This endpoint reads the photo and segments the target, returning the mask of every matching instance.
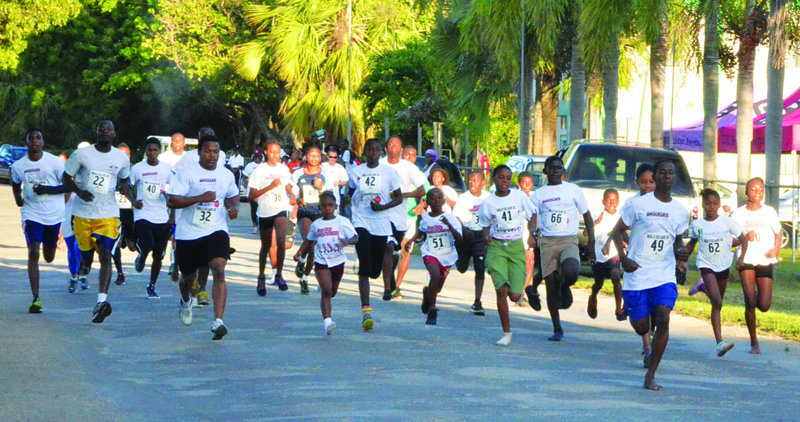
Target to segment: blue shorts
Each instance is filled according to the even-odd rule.
[[[61,222],[54,225],[46,225],[30,220],[25,220],[23,223],[23,229],[26,239],[28,245],[35,242],[40,243],[47,249],[55,249],[58,244]]]
[[[677,285],[670,282],[659,286],[643,290],[622,290],[622,294],[627,312],[631,321],[635,321],[644,318],[648,317],[653,314],[657,306],[665,305],[672,309],[678,296]]]

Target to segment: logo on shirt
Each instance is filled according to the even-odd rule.
[[[216,183],[216,179],[214,178],[201,178],[200,180],[199,178],[199,183]]]
[[[159,174],[156,172],[150,172],[146,173],[144,173],[142,174],[143,178],[145,176],[156,176]]]
[[[556,197],[548,199],[542,201],[542,204],[545,204],[551,202],[560,201],[560,197]]]
[[[665,212],[651,211],[646,213],[646,217],[652,217],[669,218],[669,213]]]
[[[331,236],[337,236],[338,238],[339,232],[340,231],[335,230],[331,227],[324,227],[317,230],[317,235],[318,237]]]
[[[24,174],[33,173],[37,173],[41,171],[39,168],[32,168],[30,169],[26,169],[24,172]]]

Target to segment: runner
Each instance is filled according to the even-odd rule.
[[[615,316],[618,321],[623,321],[628,318],[622,305],[621,278],[618,254],[609,235],[618,222],[620,215],[616,210],[619,203],[619,193],[614,189],[606,189],[603,194],[603,201],[604,209],[594,222],[594,231],[596,236],[595,247],[596,260],[592,267],[592,271],[595,281],[591,289],[591,293],[587,305],[587,314],[594,320],[597,316],[597,296],[606,278],[612,280],[615,303]]]
[[[458,198],[458,193],[450,185],[450,181],[448,173],[442,168],[437,165],[432,168],[430,175],[432,186],[443,191],[445,202],[443,210],[448,213],[452,213],[452,208],[455,204]]]
[[[164,162],[173,167],[181,160],[185,152],[185,137],[180,133],[176,133],[172,135],[171,140],[170,150],[161,153],[158,158],[160,162]]]
[[[244,157],[240,154],[238,146],[234,146],[232,156],[228,160],[228,165],[234,176],[237,186],[241,186],[241,182],[242,172],[244,165]]]
[[[64,190],[61,181],[64,170],[64,162],[56,156],[44,151],[44,140],[40,129],[32,128],[26,133],[27,155],[12,164],[10,170],[13,195],[17,206],[21,207],[22,226],[28,249],[27,269],[33,299],[28,311],[33,314],[41,313],[43,309],[39,296],[39,262],[40,247],[46,263],[53,262],[58,244],[61,222],[65,213]]]
[[[253,173],[249,181],[249,198],[252,208],[256,203],[260,234],[261,245],[259,255],[259,271],[257,281],[257,295],[266,296],[266,280],[265,273],[266,259],[268,252],[274,271],[273,278],[281,291],[285,291],[289,288],[282,275],[286,246],[284,241],[288,225],[288,213],[291,208],[290,197],[294,195],[291,191],[291,176],[287,166],[280,161],[280,144],[272,142],[267,146],[267,162],[259,165]]]
[[[486,259],[487,269],[491,277],[496,291],[498,312],[504,336],[495,343],[501,346],[508,346],[512,340],[512,334],[510,328],[508,298],[513,302],[518,301],[523,291],[525,264],[525,255],[522,240],[526,220],[530,219],[535,211],[533,204],[523,193],[516,189],[510,189],[512,173],[507,165],[500,165],[493,170],[492,177],[495,187],[495,192],[481,203],[479,213],[480,223],[482,227],[484,241],[487,246]]]
[[[107,300],[112,268],[112,255],[120,240],[120,230],[119,209],[115,196],[118,185],[125,194],[129,191],[130,160],[123,152],[111,145],[116,135],[113,123],[109,121],[101,121],[96,128],[96,144],[73,152],[65,165],[65,170],[63,179],[65,188],[78,196],[73,211],[73,230],[81,252],[82,273],[87,274],[92,262],[94,251],[97,250],[100,265],[97,302],[94,308],[92,322],[101,324],[113,310]]]
[[[365,154],[368,162],[352,168],[350,182],[355,189],[352,195],[352,221],[358,236],[356,248],[359,262],[359,291],[362,308],[362,328],[366,331],[372,330],[374,326],[369,298],[369,279],[379,277],[382,270],[387,239],[392,233],[389,209],[402,204],[402,181],[396,171],[378,161],[382,150],[379,140],[372,138],[365,142]]]
[[[301,168],[303,164],[302,160],[303,154],[301,150],[297,148],[293,148],[292,153],[290,157],[290,161],[286,164],[292,174],[296,171]]]
[[[526,260],[526,272],[524,289],[527,289],[531,284],[533,278],[535,265],[535,253],[534,248],[530,246],[529,237],[530,239],[530,232],[526,230],[523,236],[523,245],[525,246]],[[523,171],[518,176],[518,187],[529,199],[531,195],[533,187],[533,177],[529,172]],[[529,305],[524,296],[516,303],[519,306]]]
[[[229,332],[222,319],[227,297],[227,287],[225,281],[225,265],[230,256],[230,241],[226,216],[234,220],[238,216],[239,192],[231,172],[218,164],[220,142],[214,135],[200,138],[198,148],[202,155],[198,165],[188,165],[178,171],[171,180],[168,193],[168,206],[181,210],[176,221],[176,257],[181,274],[181,279],[179,284],[181,297],[179,315],[184,325],[190,325],[193,319],[192,306],[195,298],[190,295],[190,290],[199,268],[204,267],[210,268],[213,274],[213,283],[214,321],[211,328],[214,340],[221,340]]]
[[[469,190],[460,196],[454,208],[454,213],[461,221],[463,226],[467,228],[468,233],[465,238],[460,244],[463,250],[459,252],[459,259],[457,263],[458,272],[465,273],[469,267],[470,258],[472,258],[474,274],[475,294],[475,299],[469,310],[472,314],[481,316],[485,315],[481,300],[485,276],[485,265],[486,246],[479,215],[480,206],[485,199],[491,195],[484,190],[485,184],[485,177],[483,171],[472,171],[468,178],[468,184]]]
[[[750,180],[746,186],[748,202],[733,213],[732,218],[745,230],[747,239],[746,249],[742,245],[738,252],[739,256],[743,256],[742,265],[737,267],[741,275],[742,287],[745,299],[745,317],[750,337],[751,348],[750,354],[761,354],[756,331],[756,307],[762,312],[767,312],[771,306],[772,300],[772,288],[774,267],[777,263],[782,239],[780,221],[775,210],[771,207],[762,204],[764,196],[764,181],[758,177]]]
[[[582,214],[587,233],[588,240],[586,250],[589,262],[594,263],[595,248],[593,220],[583,193],[577,185],[562,181],[564,170],[563,161],[557,156],[552,156],[545,159],[544,171],[549,183],[533,192],[530,199],[536,209],[536,213],[531,219],[529,227],[531,233],[535,235],[537,224],[540,218],[541,239],[531,235],[529,246],[540,246],[542,258],[541,264],[542,274],[545,280],[547,296],[547,305],[553,326],[554,333],[547,340],[560,342],[564,334],[560,319],[559,309],[568,309],[573,301],[571,286],[577,281],[580,263],[577,234],[579,229],[578,214]],[[558,277],[554,273],[560,268]]]
[[[248,188],[249,193],[249,180],[255,170],[263,161],[264,152],[259,149],[253,155],[253,161],[252,161],[246,165],[243,171],[243,178],[242,185]],[[252,226],[252,234],[257,234],[258,232],[257,205],[250,202],[250,211]]]
[[[407,224],[407,229],[401,242],[400,255],[397,267],[397,272],[395,288],[392,292],[392,298],[401,300],[404,298],[400,289],[400,287],[410,264],[410,256],[415,244],[414,242],[409,243],[409,241],[416,233],[416,225],[418,217],[426,211],[426,207],[420,204],[420,202],[424,204],[423,198],[406,198],[405,203]],[[409,146],[404,149],[402,158],[416,167],[417,149],[411,146]],[[422,186],[425,193],[431,189],[431,185],[423,173],[424,182]]]
[[[737,268],[743,266],[743,259],[747,249],[747,237],[740,225],[730,217],[718,214],[720,206],[720,196],[714,189],[704,189],[701,193],[705,218],[692,221],[691,226],[691,239],[686,246],[690,255],[696,244],[700,244],[696,258],[696,266],[700,272],[702,277],[688,294],[693,295],[700,291],[706,293],[712,303],[711,321],[716,343],[716,351],[718,358],[723,356],[734,347],[734,343],[726,343],[722,340],[720,314],[729,276],[729,270],[733,256],[732,247],[740,244],[742,252],[737,261]],[[734,239],[738,240],[735,245]]]
[[[438,309],[436,305],[436,299],[441,290],[452,265],[454,265],[458,259],[456,244],[463,241],[461,234],[462,226],[458,219],[452,214],[444,212],[445,196],[439,188],[433,188],[426,194],[426,201],[432,210],[422,215],[418,221],[417,231],[413,240],[423,239],[421,250],[422,258],[430,277],[429,284],[422,289],[422,298],[421,309],[422,313],[427,315],[426,325],[437,325]]]
[[[319,206],[319,195],[325,190],[331,190],[330,184],[326,179],[320,166],[321,160],[321,150],[317,147],[310,147],[306,153],[307,165],[295,171],[292,175],[292,180],[294,187],[294,193],[298,207],[297,212],[297,218],[301,236],[305,242],[311,223],[322,216]],[[313,266],[311,264],[314,260],[314,250],[309,248],[306,256],[301,255],[295,270],[295,274],[300,280],[301,294],[309,295],[308,278]]]
[[[626,309],[632,326],[638,335],[645,335],[651,330],[651,316],[655,322],[652,354],[647,358],[648,368],[644,381],[644,388],[659,391],[664,389],[656,383],[654,377],[668,342],[670,313],[678,296],[675,274],[676,259],[685,262],[689,255],[683,244],[681,234],[688,228],[689,214],[683,205],[670,196],[675,176],[675,166],[671,161],[661,160],[655,164],[655,192],[631,198],[621,212],[621,218],[611,233],[625,274],[622,289]],[[621,233],[631,229],[629,248],[625,251]]]
[[[326,335],[332,335],[336,325],[331,316],[331,300],[336,294],[343,274],[346,257],[343,246],[356,244],[358,240],[355,229],[349,220],[341,216],[336,216],[335,212],[337,208],[335,194],[325,190],[320,196],[320,207],[323,217],[314,221],[311,225],[307,238],[293,257],[296,262],[309,248],[313,247],[317,250],[314,254],[314,271],[321,290],[320,306],[323,319],[323,330]]]
[[[115,249],[113,256],[113,261],[117,271],[117,277],[115,281],[115,285],[125,285],[125,277],[122,266],[121,255],[121,249],[127,246],[131,251],[135,251],[134,246],[135,239],[133,227],[133,208],[131,199],[120,191],[118,190],[115,194],[119,209],[121,227],[120,236],[121,241]],[[130,149],[125,143],[121,143],[117,148],[121,151],[130,159]]]
[[[160,142],[158,138],[150,137],[145,144],[145,153],[146,159],[134,165],[131,170],[131,180],[136,199],[133,203],[134,211],[134,230],[138,255],[135,261],[135,270],[140,273],[144,270],[148,255],[152,252],[150,279],[146,292],[149,298],[158,300],[159,296],[155,287],[162,265],[162,261],[169,241],[171,228],[174,222],[171,218],[171,214],[166,204],[167,200],[165,192],[171,172],[171,167],[168,163],[159,161]]]
[[[83,291],[89,288],[88,283],[87,274],[82,273],[80,264],[81,254],[72,227],[72,209],[76,200],[77,196],[67,192],[67,200],[65,206],[64,218],[61,225],[61,232],[67,246],[68,267],[70,272],[71,277],[69,281],[68,288],[68,293],[75,293],[79,285]]]
[[[337,148],[333,145],[329,145],[326,149],[326,153],[327,161],[321,164],[322,170],[326,180],[328,180],[336,199],[336,204],[341,204],[341,194],[340,189],[348,184],[349,178],[347,171],[341,164],[337,163],[339,156]]]
[[[409,222],[407,207],[400,205],[389,210],[392,234],[389,238],[384,252],[383,269],[384,292],[383,300],[388,301],[395,297],[399,299],[403,296],[397,287],[394,271],[399,263],[402,245],[406,233],[415,222]],[[421,198],[425,191],[424,185],[426,181],[425,177],[415,165],[401,158],[403,151],[402,140],[397,136],[391,136],[387,142],[385,150],[387,155],[380,160],[381,164],[389,167],[397,172],[401,180],[401,189],[405,203]]]

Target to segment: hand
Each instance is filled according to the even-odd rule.
[[[37,184],[33,186],[32,190],[35,194],[39,195],[43,195],[44,186],[39,184]]]
[[[587,252],[586,254],[588,263],[592,264],[595,262],[596,258],[594,244],[594,242],[589,242],[587,245]]]
[[[323,188],[323,183],[322,179],[318,178],[315,178],[313,185],[319,190],[322,190]]]
[[[601,250],[602,254],[608,256],[610,252],[610,245],[605,245]]]
[[[401,242],[401,249],[408,253],[412,251],[414,243],[409,241],[411,239],[404,238]]]
[[[227,208],[227,214],[230,219],[236,219],[238,216],[238,207],[232,206]]]
[[[213,191],[208,191],[198,197],[198,202],[214,202],[216,199],[216,193]]]
[[[531,235],[528,240],[528,247],[531,248],[535,248],[537,243],[536,238],[534,235]]]
[[[143,201],[141,200],[137,200],[133,203],[133,207],[138,210],[141,210],[143,206]]]
[[[676,250],[676,257],[678,260],[683,262],[688,261],[689,255],[688,250],[684,247],[683,246]]]
[[[767,258],[774,258],[778,256],[778,249],[774,248],[769,250],[765,254]]]
[[[744,268],[743,256],[740,256],[737,260],[736,264],[736,268],[739,272],[740,271]]]
[[[427,204],[424,202],[426,201],[422,201],[413,209],[413,213],[418,216],[422,215],[426,212]]]
[[[634,261],[626,257],[625,258],[621,260],[621,263],[623,268],[625,272],[633,272],[639,268],[641,267]]]
[[[749,242],[755,241],[757,237],[757,233],[756,232],[752,230],[747,232],[747,238]]]
[[[683,261],[679,261],[678,264],[678,271],[682,273],[686,273],[686,263]]]
[[[86,202],[90,202],[93,200],[94,196],[89,192],[85,190],[78,190],[76,193],[79,198]]]
[[[275,179],[267,188],[267,190],[270,190],[279,186],[281,182],[280,179]]]
[[[300,257],[300,251],[298,250],[296,254],[293,256],[293,260],[296,262],[298,262]]]
[[[341,202],[343,207],[346,207],[351,205],[351,200],[350,196],[346,195],[345,195],[341,197]]]
[[[297,205],[301,207],[305,206],[306,204],[304,200],[299,197],[297,197],[296,202]]]
[[[370,206],[373,211],[383,211],[383,206],[377,202],[373,199],[371,200],[370,201]]]
[[[492,245],[492,238],[490,236],[486,236],[488,237],[485,237],[484,241],[487,247]]]

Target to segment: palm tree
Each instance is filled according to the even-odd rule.
[[[780,182],[780,158],[782,147],[782,135],[784,68],[787,36],[785,31],[790,0],[770,0],[770,6],[768,26],[769,32],[769,53],[767,78],[768,86],[765,143],[766,177],[766,202],[774,208],[778,209],[779,195],[778,186]]]
[[[703,136],[703,171],[704,185],[715,185],[716,169],[718,128],[717,121],[717,110],[719,99],[719,32],[718,28],[719,16],[719,0],[708,0],[704,9],[705,22],[703,64],[703,103],[704,113]]]

